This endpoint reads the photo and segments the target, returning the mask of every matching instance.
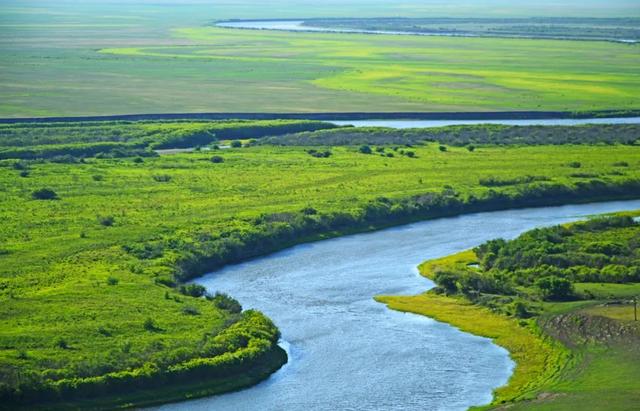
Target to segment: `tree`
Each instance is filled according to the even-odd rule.
[[[242,311],[242,307],[238,301],[224,293],[216,292],[215,296],[211,299],[213,303],[217,308],[228,311],[232,313],[239,313]]]
[[[371,154],[372,152],[371,147],[367,145],[363,145],[359,147],[359,152],[363,154]]]
[[[143,326],[145,330],[150,331],[156,331],[159,329],[152,318],[148,317],[144,322]]]
[[[439,149],[441,152],[445,152],[447,151],[447,147],[443,145],[441,145],[440,144]]]
[[[198,298],[204,296],[206,292],[206,288],[204,286],[197,284],[188,284],[186,285],[181,285],[179,288],[179,292],[185,295]]]
[[[542,277],[535,282],[536,287],[540,290],[542,297],[546,300],[550,300],[554,301],[565,300],[572,296],[574,291],[573,285],[569,280],[553,275],[550,276]]]
[[[453,294],[457,293],[458,289],[457,284],[457,276],[452,273],[445,271],[440,271],[435,274],[434,279],[437,285],[444,290],[446,294]]]
[[[31,195],[33,199],[40,200],[53,200],[58,199],[58,196],[56,192],[50,189],[46,188],[42,188],[37,190],[33,191]]]
[[[110,215],[108,216],[98,216],[97,219],[100,224],[106,227],[109,227],[114,225],[115,221],[115,217],[114,217]]]

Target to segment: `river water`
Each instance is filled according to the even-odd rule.
[[[224,291],[239,299],[245,308],[258,308],[275,321],[282,333],[282,345],[289,351],[289,363],[264,382],[239,392],[162,406],[156,409],[169,411],[230,410],[461,410],[490,402],[492,390],[506,383],[513,370],[513,364],[506,351],[487,339],[464,333],[451,326],[417,315],[395,312],[374,301],[372,297],[379,294],[417,294],[433,286],[430,281],[418,275],[416,267],[422,261],[464,250],[496,237],[512,238],[529,229],[576,220],[592,214],[640,208],[640,200],[490,212],[421,222],[375,232],[348,236],[302,245],[205,275],[196,281],[212,291]]]
[[[400,129],[415,128],[441,127],[455,125],[494,124],[521,126],[539,125],[540,126],[567,126],[593,124],[640,124],[640,117],[622,117],[620,118],[596,118],[574,119],[534,119],[528,120],[524,119],[500,120],[413,120],[409,119],[405,120],[385,120],[379,119],[357,120],[329,120],[327,121],[337,125],[352,125],[358,127],[386,127]]]

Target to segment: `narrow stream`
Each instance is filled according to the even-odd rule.
[[[245,308],[257,308],[273,319],[282,331],[283,343],[289,353],[289,363],[270,378],[257,386],[230,394],[162,406],[158,410],[305,410],[462,410],[491,401],[493,389],[506,383],[513,370],[513,364],[506,351],[487,339],[464,333],[451,326],[420,316],[392,311],[371,299],[376,294],[416,294],[429,289],[432,283],[418,275],[416,267],[420,262],[470,248],[495,237],[512,238],[529,229],[576,220],[594,214],[640,208],[640,200],[482,213],[416,223],[375,232],[348,236],[298,246],[206,275],[197,281],[212,291],[224,291],[239,299]]]

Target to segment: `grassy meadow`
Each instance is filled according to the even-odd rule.
[[[640,62],[639,46],[602,42],[512,39],[494,39],[281,32],[223,29],[208,25],[215,19],[267,16],[293,17],[284,6],[268,8],[236,5],[237,9],[208,8],[203,4],[180,8],[145,3],[120,7],[88,3],[72,10],[66,2],[36,8],[19,4],[2,5],[0,21],[0,117],[182,112],[271,112],[559,110],[578,111],[640,108],[637,97],[640,85],[636,70]],[[324,7],[324,16],[380,15],[391,12],[395,15],[411,15],[410,10],[428,10],[412,2],[393,11],[393,6],[367,7],[364,14],[356,1],[340,8]],[[308,6],[297,9],[298,17],[320,16],[322,8]]]
[[[235,352],[253,358],[277,338],[277,329],[259,314],[240,314],[224,300],[197,298],[202,292],[179,286],[179,282],[228,262],[325,236],[441,214],[438,204],[466,204],[484,198],[494,198],[488,207],[502,207],[510,196],[534,196],[546,187],[581,187],[588,190],[571,197],[572,201],[634,194],[623,190],[607,195],[602,189],[618,183],[639,181],[638,146],[628,145],[499,146],[447,147],[432,142],[410,147],[374,146],[368,151],[356,146],[315,148],[254,145],[245,140],[245,146],[160,156],[111,158],[102,156],[0,161],[0,216],[2,223],[0,290],[0,370],[5,391],[17,388],[25,395],[42,384],[65,386],[78,383],[85,394],[96,393],[88,384],[103,375],[116,375],[126,369],[139,369],[127,379],[147,375],[153,381],[157,372],[174,372],[169,380],[181,381],[184,364],[195,367],[199,358],[217,358]],[[33,134],[34,142],[58,143],[61,135],[80,145],[108,130],[124,141],[128,134],[101,127],[83,135],[64,125],[46,135]],[[137,138],[148,139],[154,124],[142,123],[117,126]],[[204,125],[181,124],[190,132]],[[233,124],[241,130],[255,130],[243,123]],[[6,132],[7,143],[17,136]],[[178,126],[169,124],[163,133]]]

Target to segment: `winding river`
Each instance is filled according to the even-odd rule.
[[[640,208],[639,200],[481,213],[427,221],[369,233],[353,235],[297,246],[281,252],[229,267],[204,276],[197,281],[212,291],[227,292],[239,299],[245,308],[256,308],[270,316],[282,331],[282,345],[289,351],[289,363],[260,385],[234,393],[162,406],[157,410],[176,411],[223,410],[458,410],[490,402],[492,390],[506,383],[514,366],[507,352],[487,339],[464,333],[451,326],[420,316],[392,311],[371,299],[376,294],[417,294],[431,287],[432,283],[418,275],[416,267],[422,261],[460,251],[496,237],[511,238],[528,229],[576,220],[593,214]]]

